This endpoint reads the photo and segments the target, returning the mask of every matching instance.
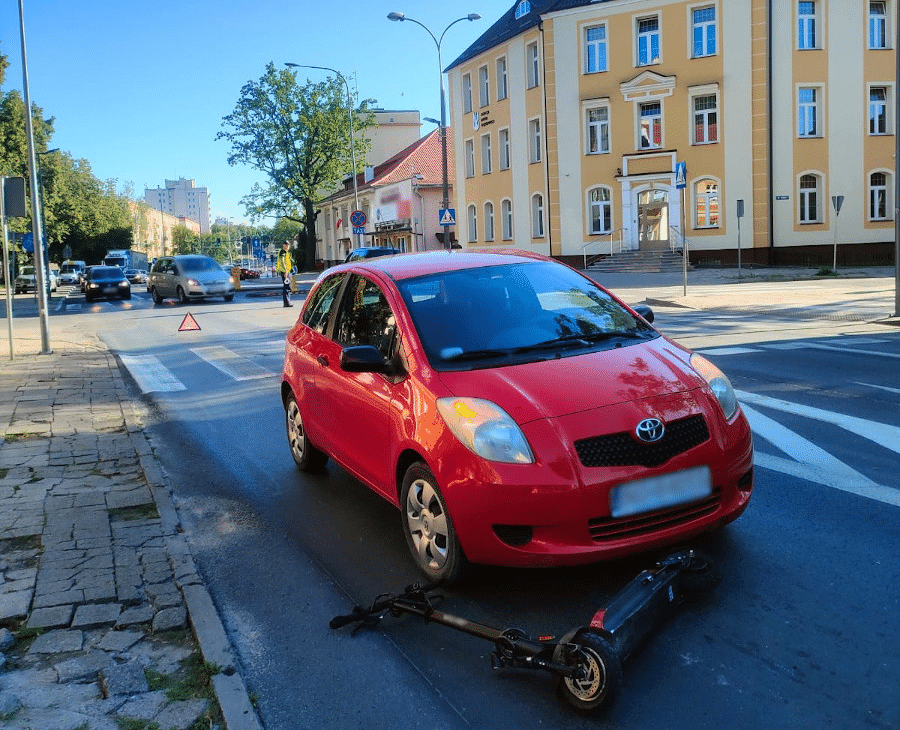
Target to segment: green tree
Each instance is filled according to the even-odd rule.
[[[232,144],[228,158],[229,165],[246,164],[266,174],[266,185],[256,184],[242,202],[252,220],[270,217],[294,221],[301,226],[299,263],[307,270],[314,268],[316,248],[315,222],[317,201],[335,190],[351,170],[350,120],[343,82],[335,77],[324,82],[299,85],[294,70],[278,70],[271,61],[261,79],[245,84],[233,112],[223,119],[222,129],[216,137]],[[374,116],[363,103],[361,110],[353,110],[355,131],[361,131],[374,124]],[[355,145],[357,172],[361,171],[370,144],[366,138],[356,138]]]

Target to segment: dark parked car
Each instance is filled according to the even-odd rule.
[[[97,298],[108,298],[131,299],[131,286],[122,269],[116,266],[94,266],[88,271],[85,281],[85,299],[89,302]]]
[[[388,247],[360,247],[350,251],[345,258],[345,262],[376,257],[393,255],[401,253],[399,249]]]
[[[301,470],[321,469],[330,458],[400,509],[405,540],[418,567],[433,580],[453,581],[467,562],[522,567],[583,564],[685,541],[735,520],[748,505],[753,485],[753,452],[750,428],[726,376],[712,363],[654,330],[650,308],[630,308],[580,272],[546,257],[515,251],[445,253],[437,251],[355,261],[334,267],[321,276],[306,299],[301,316],[287,334],[281,393],[291,454]]]

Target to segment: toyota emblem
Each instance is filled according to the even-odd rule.
[[[665,430],[664,424],[658,418],[650,418],[642,420],[636,427],[635,432],[636,436],[642,441],[649,443],[655,442],[659,440],[663,437]]]

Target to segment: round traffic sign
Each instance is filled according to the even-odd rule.
[[[351,224],[355,227],[361,227],[365,225],[367,221],[367,215],[362,211],[357,210],[351,213],[350,218]]]

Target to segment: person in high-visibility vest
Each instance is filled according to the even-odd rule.
[[[293,306],[290,300],[290,282],[293,266],[290,251],[290,241],[284,241],[282,248],[278,253],[277,257],[276,270],[280,275],[282,279],[283,285],[282,291],[284,308]]]

